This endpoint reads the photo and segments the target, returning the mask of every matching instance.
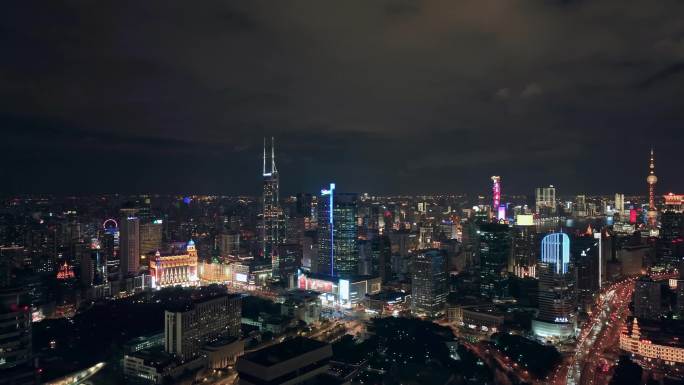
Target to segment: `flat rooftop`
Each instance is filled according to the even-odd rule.
[[[240,358],[264,366],[268,367],[291,359],[312,351],[325,347],[327,343],[322,342],[315,340],[302,337],[297,337],[269,347],[250,353],[244,355]]]

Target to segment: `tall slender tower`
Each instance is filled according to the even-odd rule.
[[[282,212],[279,203],[279,177],[275,162],[274,138],[271,136],[270,147],[270,151],[267,151],[267,141],[264,137],[263,162],[263,206],[261,236],[263,258],[270,258],[272,263],[272,271],[274,279],[279,277],[279,259],[277,253],[277,245],[280,241],[281,228],[280,228]]]
[[[497,214],[499,209],[500,203],[501,186],[500,181],[501,178],[498,176],[492,176],[491,179],[493,183],[492,188],[492,206],[491,208],[492,218],[498,219]]]
[[[650,153],[649,174],[647,180],[649,191],[649,199],[648,222],[649,228],[652,230],[656,229],[657,211],[655,203],[655,186],[658,180],[657,176],[655,175],[654,152],[652,148]]]

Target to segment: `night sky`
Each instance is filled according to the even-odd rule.
[[[659,191],[684,191],[682,151],[684,140],[684,2],[671,0],[645,1],[462,0],[424,1],[289,1],[132,1],[7,2],[0,13],[0,192],[108,193],[153,192],[256,194],[260,188],[262,137],[275,135],[283,192],[314,191],[333,180],[341,191],[381,193],[488,192],[490,175],[502,175],[503,192],[532,194],[535,186],[555,184],[559,194],[590,193],[644,193],[649,147],[655,145]]]

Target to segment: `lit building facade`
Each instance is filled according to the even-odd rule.
[[[537,268],[539,283],[539,291],[538,295],[539,307],[538,317],[532,321],[532,332],[538,337],[548,339],[564,339],[575,335],[576,317],[575,313],[576,305],[574,291],[574,283],[570,260],[570,239],[566,233],[553,233],[545,236],[541,243],[541,256]]]
[[[444,313],[448,292],[446,254],[441,250],[431,249],[417,252],[413,259],[412,266],[412,280],[411,282],[412,294],[411,312],[415,315],[420,315],[430,317],[435,317]]]
[[[359,264],[359,256],[357,242],[357,225],[356,221],[357,207],[357,194],[340,194],[335,191],[335,184],[331,183],[328,189],[323,189],[318,204],[318,248],[319,252],[317,268],[318,273],[334,276],[354,275],[358,274]]]
[[[649,207],[647,215],[648,221],[648,225],[652,235],[657,235],[657,217],[658,213],[655,201],[655,187],[657,183],[658,179],[655,173],[654,153],[653,149],[651,149],[649,165],[649,173],[647,177],[648,190],[649,196]]]
[[[119,222],[119,246],[120,273],[122,277],[138,274],[140,263],[140,222],[139,218],[135,216],[137,210],[133,209],[121,209],[121,219]]]
[[[262,202],[263,206],[260,238],[262,255],[266,260],[271,259],[273,274],[276,278],[279,270],[279,262],[276,247],[281,241],[283,226],[283,216],[279,198],[279,174],[277,170],[275,160],[274,139],[271,137],[270,155],[269,159],[265,139],[264,142],[263,167],[263,193]]]
[[[542,187],[536,188],[535,201],[535,206],[537,214],[548,215],[552,215],[556,214],[556,191],[555,186],[551,185],[548,187]]]
[[[536,228],[530,215],[519,215],[517,219],[523,219],[522,221],[518,220],[513,228],[513,248],[512,257],[509,263],[509,272],[513,272],[517,276],[522,278],[527,277],[536,277],[537,250],[538,238]]]
[[[492,208],[491,206],[492,217],[499,219],[506,219],[504,218],[498,218],[498,210],[500,205],[501,191],[501,178],[498,176],[491,176],[492,184]]]
[[[170,286],[188,286],[198,284],[198,257],[194,242],[191,239],[187,244],[185,253],[179,254],[175,253],[167,254],[162,254],[158,251],[150,261],[149,267],[152,278],[152,286],[158,288]]]
[[[681,371],[684,370],[684,346],[678,337],[667,338],[667,336],[657,336],[658,338],[652,338],[648,336],[642,335],[637,318],[634,318],[629,331],[625,325],[622,330],[619,341],[620,349],[631,354],[633,359],[642,366],[648,369],[658,369],[658,371],[671,371],[681,377]]]
[[[297,288],[303,290],[320,292],[321,296],[322,305],[327,306],[340,306],[350,308],[364,301],[366,295],[378,294],[381,290],[381,277],[357,277],[351,276],[347,278],[333,277],[327,275],[307,273],[300,271],[298,275],[297,284]]]

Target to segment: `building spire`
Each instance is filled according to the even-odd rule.
[[[263,141],[263,162],[262,175],[265,175],[266,173],[266,139],[264,136]]]
[[[274,149],[275,147],[274,142],[274,138],[272,135],[271,140],[271,171],[272,173],[276,173],[277,172],[276,168],[275,159],[275,154]]]

